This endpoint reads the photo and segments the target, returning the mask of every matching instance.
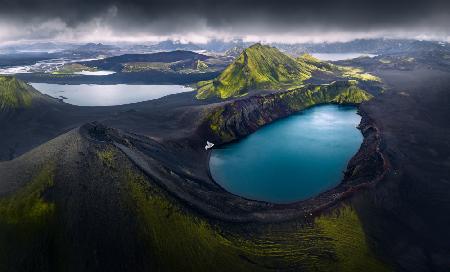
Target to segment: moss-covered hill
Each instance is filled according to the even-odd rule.
[[[24,82],[19,80],[14,77],[10,76],[0,76],[0,111],[3,111],[11,109],[28,107],[31,105],[33,98],[40,94],[34,88]]]
[[[256,226],[252,224],[228,224],[213,221],[195,212],[162,189],[155,180],[142,172],[112,143],[94,140],[80,130],[74,130],[57,138],[13,161],[0,164],[0,271],[387,271],[385,265],[378,260],[367,241],[357,212],[348,205],[335,212],[323,215],[306,224],[301,218],[297,222]]]
[[[282,53],[277,49],[273,47],[262,45],[258,43],[244,50],[234,62],[227,67],[219,77],[214,80],[199,83],[199,87],[198,98],[206,98],[212,95],[216,95],[222,98],[226,98],[243,94],[246,90],[255,89],[278,89],[281,84],[294,84],[299,83],[308,77],[308,71],[307,67],[303,67],[293,58]]]
[[[326,76],[327,78],[340,79],[356,79],[364,81],[378,81],[376,77],[365,73],[361,70],[350,67],[337,66],[317,59],[308,54],[304,54],[295,59],[281,52],[275,48],[257,43],[246,49],[215,79],[207,81],[202,81],[198,83],[198,89],[197,99],[204,99],[216,96],[223,99],[245,95],[249,90],[282,90],[301,86],[307,80],[316,75]]]

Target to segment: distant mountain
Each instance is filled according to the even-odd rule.
[[[154,51],[174,51],[178,50],[193,51],[201,50],[203,49],[199,46],[195,44],[191,43],[183,43],[175,41],[168,40],[156,44],[148,46],[148,49]]]
[[[252,45],[252,43],[241,41],[243,40],[239,39],[228,41],[214,39],[209,41],[205,44],[199,45],[201,48],[210,52],[216,52],[221,53],[225,52],[234,48],[243,48],[241,49],[248,47]]]
[[[345,42],[302,43],[268,43],[268,45],[278,48],[281,51],[294,56],[298,56],[306,52],[323,53],[349,53],[353,52],[360,53],[385,54],[404,53],[409,52],[438,50],[445,47],[450,48],[450,46],[446,43],[431,41],[423,41],[407,39],[383,39],[361,39]],[[223,53],[234,50],[232,48],[247,48],[253,44],[239,39],[228,41],[214,39],[204,43],[183,43],[179,41],[165,41],[152,45],[141,46],[138,50],[157,51],[164,51],[183,50],[196,51],[203,50],[216,53]]]
[[[258,89],[278,89],[284,85],[288,85],[301,84],[303,80],[308,79],[311,75],[311,71],[315,69],[314,65],[303,65],[307,62],[300,62],[272,47],[258,43],[246,49],[240,54],[238,58],[223,71],[219,77],[214,80],[199,83],[198,98],[205,98],[216,95],[222,98],[227,98],[244,94],[247,90]]]
[[[111,45],[107,45],[100,43],[89,43],[82,45],[74,49],[74,51],[85,52],[87,51],[92,52],[103,52],[113,50],[118,50],[121,48]]]
[[[118,56],[111,57],[99,60],[84,62],[81,64],[91,67],[95,67],[99,69],[107,70],[111,70],[119,72],[123,70],[126,64],[133,63],[168,63],[181,62],[185,63],[187,60],[191,66],[199,60],[204,61],[211,57],[204,55],[189,51],[183,51],[179,50],[177,51],[165,52],[161,52],[149,54],[126,54]]]
[[[219,53],[223,53],[235,47],[245,48],[251,45],[252,43],[245,42],[239,39],[228,41],[221,40],[217,39],[213,39],[205,43],[183,43],[179,41],[173,41],[169,40],[165,41],[152,45],[144,46],[139,49],[145,48],[146,50],[157,51],[169,51],[180,50],[199,51],[204,50],[210,52]]]
[[[401,39],[359,39],[348,42],[320,43],[310,43],[292,44],[276,43],[270,44],[287,53],[294,55],[298,55],[305,52],[324,53],[347,53],[351,52],[379,54],[389,54],[404,53],[420,51],[427,51],[440,50],[444,48],[450,48],[448,44],[439,42],[429,41],[424,41]]]

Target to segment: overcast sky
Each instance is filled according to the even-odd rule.
[[[408,38],[450,41],[450,1],[438,0],[419,1],[391,0],[300,0],[296,1],[268,0],[209,0],[158,0],[116,0],[85,1],[81,0],[0,0],[0,42],[7,43],[22,41],[71,41],[94,42],[116,42],[120,41],[139,42],[158,41],[168,39],[197,42],[204,42],[213,38],[225,39],[242,38],[249,41],[282,42],[300,42],[345,41],[357,38],[385,37],[394,38]]]

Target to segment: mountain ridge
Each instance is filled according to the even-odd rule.
[[[40,96],[40,93],[32,87],[24,82],[15,78],[11,76],[0,76],[0,111],[9,110],[19,108],[25,108],[31,106],[34,97]]]
[[[246,91],[254,89],[279,89],[281,85],[290,85],[301,84],[303,80],[307,79],[310,75],[309,67],[304,67],[293,58],[281,52],[276,48],[258,43],[243,50],[233,63],[228,66],[215,80],[211,81],[199,82],[197,98],[203,99],[211,96],[215,94],[221,98],[226,98],[243,95]]]
[[[250,91],[261,91],[266,90],[273,91],[286,90],[301,87],[312,80],[325,85],[337,80],[380,81],[378,77],[366,73],[361,69],[348,66],[341,66],[319,60],[311,55],[305,53],[296,58],[290,56],[273,47],[257,43],[243,50],[241,54],[216,78],[212,80],[198,82],[197,87],[197,99],[204,99],[216,97],[224,99],[246,95]]]

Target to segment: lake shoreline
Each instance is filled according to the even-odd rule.
[[[225,190],[248,199],[265,201],[277,204],[287,204],[306,200],[333,188],[339,184],[343,177],[343,173],[349,161],[357,152],[363,141],[363,136],[357,128],[361,120],[361,116],[357,114],[357,107],[353,106],[334,104],[322,104],[302,110],[286,117],[265,125],[249,135],[231,143],[212,148],[212,154],[209,165],[211,174],[216,182],[222,186]]]
[[[315,196],[302,200],[289,203],[275,203],[247,198],[229,192],[212,178],[209,162],[212,150],[208,150],[208,155],[205,160],[204,164],[209,178],[226,193],[249,202],[256,203],[260,203],[269,206],[271,211],[266,215],[269,217],[271,212],[276,211],[277,215],[276,218],[259,218],[255,221],[262,223],[271,223],[302,219],[308,222],[325,212],[330,208],[335,206],[349,198],[360,191],[372,188],[380,181],[384,178],[391,165],[383,153],[381,145],[381,134],[379,129],[373,120],[369,118],[365,112],[358,108],[358,113],[362,118],[358,128],[363,135],[363,142],[357,152],[350,160],[344,172],[344,176],[338,185]],[[373,172],[373,178],[366,180],[357,175],[352,175],[352,170],[362,165],[371,168]],[[369,166],[367,159],[371,157],[379,157],[380,161],[374,165],[371,162]],[[228,219],[224,216],[215,219],[228,221]],[[357,185],[352,185],[352,181],[359,180]],[[219,144],[218,146],[229,144],[230,142]],[[298,210],[298,213],[292,213],[292,210]],[[233,142],[243,139],[239,138],[232,141]],[[237,220],[240,222],[246,222],[246,220]],[[290,210],[288,213],[282,210]]]
[[[28,83],[44,95],[48,95],[54,98],[63,98],[64,102],[71,105],[84,107],[105,106],[122,106],[157,99],[169,95],[185,92],[191,92],[195,89],[181,85],[158,85],[154,84],[148,85],[140,85],[120,84],[108,85],[88,84],[70,85],[41,83]]]
[[[355,166],[366,163],[371,158],[369,169],[371,169],[373,178],[368,180],[357,175],[349,175],[349,165],[343,180],[339,185],[312,198],[287,204],[278,204],[262,201],[252,200],[234,195],[225,190],[212,179],[209,165],[210,151],[205,151],[202,133],[195,132],[199,129],[202,130],[202,125],[195,129],[185,137],[163,140],[163,146],[135,136],[127,133],[119,138],[130,144],[130,148],[120,144],[120,148],[135,165],[170,194],[186,204],[196,212],[212,220],[218,220],[224,222],[247,222],[272,223],[293,220],[299,220],[310,221],[327,209],[345,200],[361,190],[371,186],[380,180],[385,171],[383,157],[379,157],[380,143],[379,131],[375,124],[362,113],[362,120],[359,128],[362,132],[364,137],[363,143],[358,151],[351,160],[351,165]],[[144,149],[135,148],[144,145],[162,151],[149,153]],[[160,168],[168,169],[169,173],[158,172]],[[185,146],[191,146],[178,150],[181,142]],[[202,164],[193,164],[193,162],[201,160]],[[194,186],[190,185],[192,180],[196,181]],[[369,173],[364,173],[365,178]]]

